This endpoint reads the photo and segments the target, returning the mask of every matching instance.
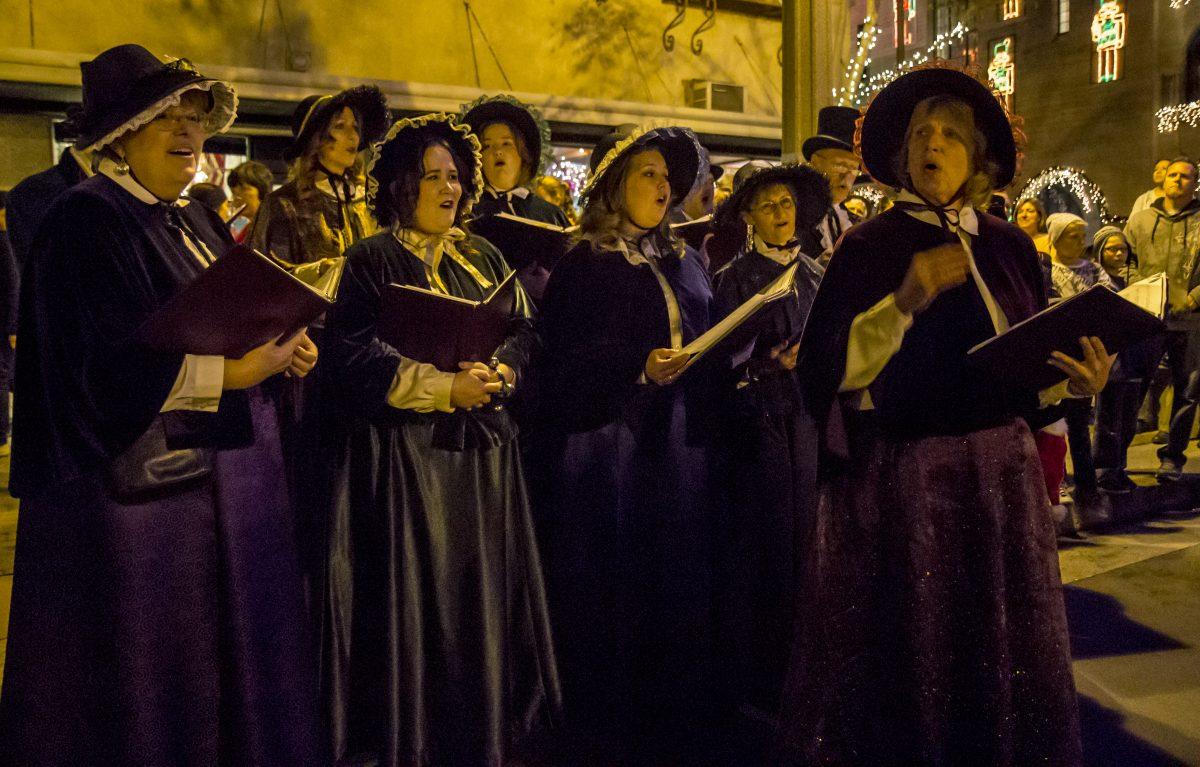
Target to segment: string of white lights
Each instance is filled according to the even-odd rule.
[[[1043,171],[1028,181],[1022,188],[1015,199],[1019,200],[1038,197],[1047,189],[1053,187],[1064,188],[1079,200],[1086,214],[1096,212],[1105,224],[1114,218],[1109,211],[1107,199],[1098,186],[1088,179],[1081,169],[1068,166],[1054,166]]]
[[[1183,7],[1189,4],[1191,0],[1171,0],[1170,5],[1173,9],[1178,9]]]
[[[1200,100],[1186,103],[1160,109],[1156,114],[1158,132],[1163,133],[1174,132],[1184,123],[1194,128],[1200,120]]]
[[[567,160],[555,160],[546,171],[546,175],[552,176],[567,184],[573,196],[578,195],[584,184],[588,173],[588,168],[586,164],[578,163]]]
[[[928,62],[937,56],[937,52],[940,48],[961,43],[969,32],[969,28],[960,22],[949,31],[938,35],[927,48],[911,56],[894,68],[888,69],[872,75],[867,80],[856,92],[853,105],[860,106],[876,92],[901,75],[913,68]]]
[[[869,52],[873,50],[878,38],[878,30],[873,17],[868,16],[864,20],[862,28],[857,34],[856,43],[856,54],[848,64],[843,79],[844,85],[840,88],[833,89],[833,96],[838,106],[848,106],[856,103],[855,96],[860,84],[862,73],[869,59]]]

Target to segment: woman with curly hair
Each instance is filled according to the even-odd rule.
[[[482,189],[478,141],[455,118],[439,114],[398,121],[378,148],[369,173],[373,191],[368,199],[383,230],[351,247],[338,301],[328,314],[325,349],[332,361],[322,381],[336,415],[337,436],[327,442],[324,464],[332,468],[323,675],[337,761],[411,767],[417,765],[501,766],[520,755],[558,707],[559,693],[541,575],[514,422],[502,402],[519,385],[534,339],[529,302],[519,287],[507,335],[489,363],[463,360],[451,371],[403,355],[377,333],[383,289],[390,284],[410,285],[461,299],[482,300],[512,271],[491,244],[462,230],[464,218]]]

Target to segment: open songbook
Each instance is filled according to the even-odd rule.
[[[1009,328],[1006,332],[980,343],[968,352],[968,362],[1001,380],[1038,391],[1057,384],[1067,378],[1062,372],[1046,363],[1055,350],[1076,358],[1081,356],[1079,337],[1099,337],[1110,354],[1118,353],[1129,346],[1166,330],[1163,320],[1167,304],[1167,278],[1161,274],[1131,285],[1119,293],[1101,285],[1095,285]]]
[[[563,227],[554,224],[521,217],[507,213],[498,213],[474,219],[470,225],[472,232],[485,238],[500,251],[512,269],[519,271],[535,260],[548,269],[552,268],[571,245],[577,226]]]
[[[796,273],[799,266],[798,260],[787,268],[775,279],[707,331],[682,348],[682,351],[692,355],[681,370],[686,370],[702,357],[719,345],[736,330],[756,316],[765,306],[786,296],[794,291]]]
[[[517,298],[515,272],[510,272],[483,301],[474,301],[410,285],[388,284],[383,290],[377,328],[379,338],[410,359],[431,364],[445,372],[458,372],[458,363],[462,361],[487,361],[507,337]]]
[[[689,221],[671,224],[670,228],[675,235],[681,238],[693,249],[699,250],[703,244],[705,237],[713,231],[713,214],[709,214]]]
[[[138,339],[157,351],[241,358],[249,351],[273,339],[286,340],[318,318],[334,303],[346,259],[339,257],[301,265],[289,264],[242,245],[236,245],[149,317],[138,331]]]

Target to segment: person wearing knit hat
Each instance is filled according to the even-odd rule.
[[[1073,213],[1058,212],[1047,216],[1047,239],[1051,252],[1051,298],[1063,299],[1068,298],[1096,284],[1113,287],[1112,280],[1099,263],[1088,258],[1087,227],[1086,221]]]
[[[804,605],[779,716],[780,753],[785,764],[1083,764],[1065,613],[1046,489],[1031,429],[1056,418],[1055,404],[1067,395],[1091,396],[1105,385],[1111,360],[1097,338],[1054,355],[1050,364],[1062,373],[1064,384],[1046,389],[999,382],[968,364],[968,350],[1047,307],[1037,255],[1029,238],[1013,224],[974,209],[1012,181],[1018,146],[1005,107],[988,86],[944,63],[906,72],[874,95],[861,122],[860,154],[874,180],[902,190],[892,208],[846,232],[832,256],[806,324],[797,365],[805,398],[819,425],[821,500],[812,529],[815,545],[797,602]]]
[[[64,192],[49,212],[35,240],[37,255],[27,266],[17,372],[14,446],[10,489],[22,502],[4,680],[0,698],[0,753],[6,763],[27,765],[322,764],[314,666],[274,413],[259,384],[281,373],[305,377],[316,362],[316,349],[304,334],[267,342],[238,359],[152,347],[141,340],[142,327],[233,244],[224,222],[203,206],[180,198],[196,172],[206,138],[227,128],[235,120],[237,97],[229,84],[201,75],[185,60],[160,58],[137,44],[112,48],[81,64],[85,113],[78,145],[97,151],[97,173]]]
[[[1085,241],[1087,224],[1080,216],[1066,212],[1056,212],[1047,217],[1047,236],[1051,252],[1051,298],[1061,300],[1067,299],[1099,284],[1114,289],[1114,283],[1100,264],[1088,257],[1088,249]],[[1089,429],[1093,414],[1092,397],[1070,397],[1063,400],[1062,405],[1066,426],[1067,440],[1072,460],[1072,474],[1075,488],[1074,499],[1080,523],[1084,528],[1094,528],[1106,522],[1109,515],[1098,495],[1097,477],[1093,459],[1092,441]]]
[[[325,633],[323,659],[334,748],[331,763],[403,765],[506,765],[527,757],[519,749],[558,717],[560,697],[547,609],[515,422],[504,401],[524,381],[535,340],[531,305],[519,286],[507,312],[507,335],[489,360],[463,359],[447,370],[392,346],[378,331],[385,294],[399,284],[464,301],[483,301],[512,273],[501,254],[485,240],[462,229],[484,186],[478,138],[455,116],[438,113],[398,120],[374,150],[368,169],[368,200],[383,231],[350,247],[338,301],[327,316],[323,389],[336,416],[335,438],[326,441],[322,465],[333,467],[327,492],[329,581],[324,591]]]
[[[682,348],[710,328],[712,293],[698,254],[670,232],[668,214],[707,172],[699,143],[692,130],[674,126],[637,129],[608,143],[584,187],[579,243],[565,254],[551,275],[538,315],[543,344],[538,371],[540,431],[527,472],[543,526],[540,531],[563,684],[566,727],[593,764],[709,764],[717,746],[713,609],[714,584],[708,450],[699,430],[707,413],[705,370],[682,371],[690,357]]]

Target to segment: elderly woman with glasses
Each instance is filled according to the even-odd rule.
[[[81,65],[86,114],[79,143],[101,157],[96,175],[65,193],[51,210],[37,240],[38,256],[25,276],[11,488],[21,503],[6,670],[0,706],[0,753],[11,764],[319,764],[313,668],[306,657],[304,611],[273,410],[257,385],[284,371],[303,377],[315,364],[316,350],[303,333],[279,343],[270,341],[239,359],[159,351],[140,342],[141,325],[232,245],[227,229],[215,213],[179,197],[195,174],[205,136],[224,130],[234,121],[236,98],[227,84],[201,76],[180,60],[165,64],[140,46],[123,44]]]
[[[786,666],[795,607],[794,586],[801,559],[801,533],[812,516],[816,495],[816,428],[803,400],[796,368],[800,336],[824,271],[814,259],[820,252],[805,252],[796,234],[815,225],[830,206],[828,181],[812,168],[796,165],[768,167],[750,162],[737,172],[736,191],[716,214],[716,228],[722,233],[731,232],[745,243],[740,253],[714,275],[714,317],[720,320],[786,272],[794,271],[795,292],[776,302],[736,332],[737,336],[726,344],[734,351],[719,368],[720,437],[715,447],[725,529],[729,531],[719,546],[720,620],[731,712],[758,711],[758,717],[740,718],[742,727],[774,716]]]

